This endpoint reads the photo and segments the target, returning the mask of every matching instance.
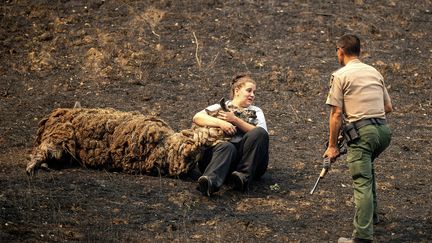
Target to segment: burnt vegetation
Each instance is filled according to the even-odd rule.
[[[432,5],[431,0],[407,1],[396,0],[298,1],[215,0],[181,1],[113,1],[109,0],[0,1],[0,242],[116,241],[245,242],[335,242],[339,236],[350,236],[353,210],[351,181],[343,156],[334,164],[313,195],[308,195],[321,169],[321,156],[327,136],[328,107],[324,105],[331,72],[338,68],[334,42],[343,33],[357,33],[363,41],[362,60],[378,69],[383,75],[395,109],[387,118],[394,133],[390,147],[376,162],[380,223],[375,228],[377,242],[430,242],[432,229],[431,143]],[[149,124],[158,128],[152,139],[177,135],[190,140],[194,133],[190,131],[193,114],[228,95],[230,78],[240,73],[250,73],[257,82],[256,104],[265,112],[270,134],[270,167],[264,177],[246,194],[235,192],[227,185],[212,198],[203,197],[196,189],[197,184],[193,175],[178,179],[177,168],[171,177],[170,166],[161,159],[152,160],[164,173],[147,176],[153,172],[137,162],[135,151],[157,150],[153,143],[139,143],[142,133]],[[42,142],[57,137],[37,125],[55,125],[53,112],[68,114],[69,124],[63,131],[75,130],[74,139],[50,143],[57,146],[49,156],[50,163],[75,161],[101,163],[96,169],[77,167],[39,171],[29,178],[26,172],[27,164],[35,158]],[[81,115],[102,112],[107,116],[85,120],[71,109],[76,101],[82,102]],[[119,165],[103,164],[115,155]],[[119,167],[128,163],[138,167],[129,171]],[[103,150],[114,146],[110,156]]]

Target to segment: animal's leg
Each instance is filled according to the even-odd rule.
[[[53,144],[42,143],[32,151],[30,162],[27,164],[26,171],[28,175],[32,176],[35,172],[36,171],[41,168],[48,169],[48,166],[47,161],[51,158],[60,159],[62,155],[62,151],[58,149],[54,148],[56,147],[51,145]]]
[[[46,162],[46,155],[43,153],[47,151],[42,152],[41,150],[40,152],[39,146],[36,150],[36,152],[31,155],[31,158],[29,163],[27,164],[26,171],[29,176],[31,176],[40,168],[42,163],[44,163],[45,160]]]

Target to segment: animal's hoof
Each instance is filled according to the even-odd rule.
[[[28,176],[32,177],[34,174],[34,170],[31,170],[27,169],[26,172]]]
[[[35,172],[35,164],[30,164],[32,165],[28,165],[26,169],[26,172],[28,176],[33,176]]]
[[[49,168],[47,163],[43,163],[40,165],[40,169],[42,169],[48,171],[51,169]]]

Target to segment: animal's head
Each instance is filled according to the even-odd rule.
[[[244,111],[235,110],[234,113],[236,116],[245,121],[251,124],[256,125],[257,125],[257,118],[256,111],[254,110],[242,110]]]

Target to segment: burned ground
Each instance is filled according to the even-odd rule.
[[[339,236],[350,236],[353,210],[352,190],[348,171],[342,156],[312,196],[308,194],[318,175],[327,132],[328,109],[324,104],[331,72],[339,68],[335,56],[335,39],[346,32],[359,34],[363,41],[362,61],[374,65],[384,76],[396,110],[387,117],[394,134],[391,146],[376,162],[380,214],[382,221],[375,229],[377,242],[432,242],[431,146],[432,4],[430,0],[408,1],[397,0],[305,1],[222,1],[218,0],[180,1],[113,1],[109,0],[71,1],[1,1],[0,6],[0,165],[0,241],[5,242],[71,241],[159,241],[274,242],[335,242]],[[255,184],[248,194],[235,193],[228,186],[211,198],[200,196],[193,179],[177,179],[73,168],[38,173],[34,178],[26,177],[25,168],[35,138],[38,122],[55,108],[72,106],[77,100],[86,108],[113,108],[124,111],[136,111],[161,117],[175,130],[190,128],[194,112],[227,96],[230,78],[239,73],[250,73],[258,82],[257,105],[264,109],[270,131],[270,167],[263,180]]]

